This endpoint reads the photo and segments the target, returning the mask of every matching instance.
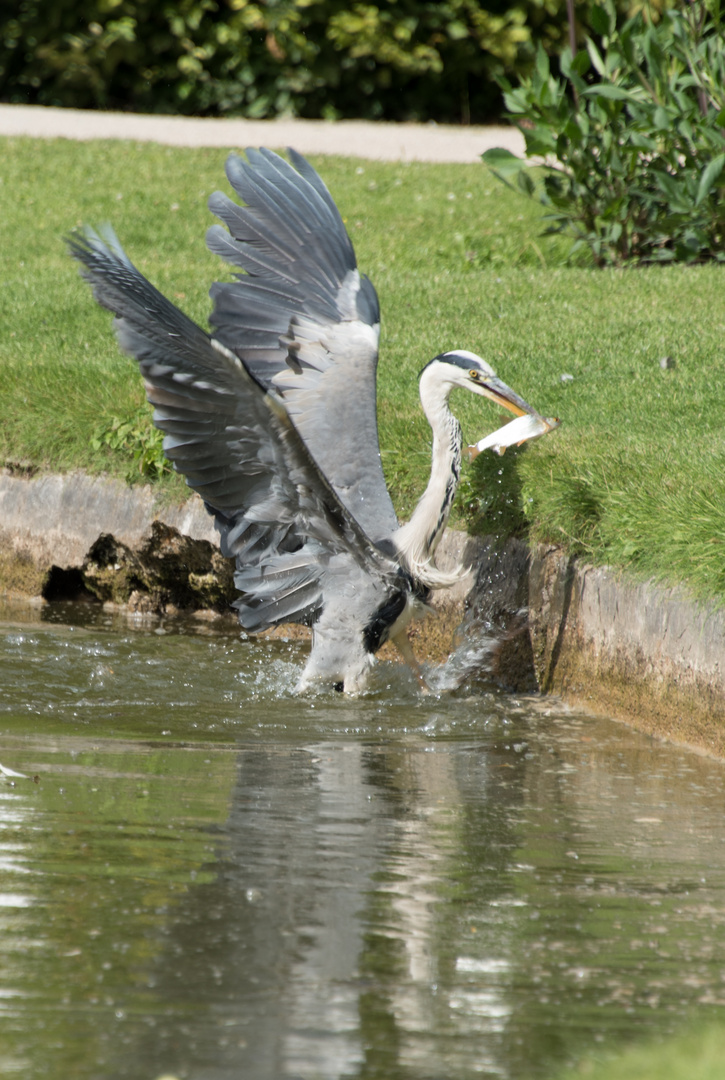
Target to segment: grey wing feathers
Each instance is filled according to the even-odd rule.
[[[289,151],[295,167],[269,150],[247,150],[248,162],[232,154],[227,163],[227,177],[245,206],[240,206],[219,192],[210,198],[210,207],[228,227],[213,226],[206,237],[210,249],[244,272],[234,282],[212,286],[213,311],[210,321],[217,338],[240,357],[262,385],[278,387],[305,443],[341,500],[369,535],[378,540],[392,535],[398,523],[385,483],[379,451],[376,408],[376,374],[380,315],[377,296],[371,283],[358,272],[353,248],[333,199],[314,169],[297,153]],[[343,454],[335,436],[343,432],[347,447]]]
[[[74,234],[68,241],[100,303],[116,314],[115,326],[122,347],[136,356],[147,384],[148,399],[155,405],[154,423],[165,432],[164,451],[214,514],[221,533],[223,553],[237,558],[237,584],[245,594],[238,604],[243,626],[257,630],[283,620],[313,621],[320,609],[325,562],[337,553],[347,553],[362,566],[384,577],[394,570],[343,507],[314,462],[277,394],[264,389],[234,354],[215,341],[154,288],[129,261],[113,237],[109,246],[90,230],[84,235]]]
[[[305,170],[315,176],[316,185],[282,159],[268,150],[247,151],[248,164],[236,155],[230,155],[226,167],[227,176],[236,193],[246,201],[242,208],[218,191],[210,197],[210,208],[229,227],[229,235],[219,226],[212,226],[208,235],[209,248],[246,271],[253,278],[270,279],[281,286],[281,298],[295,306],[279,312],[279,318],[288,322],[291,314],[307,314],[334,320],[339,319],[338,300],[339,286],[349,272],[356,270],[355,254],[339,214],[326,189],[309,165],[304,161]],[[216,310],[211,318],[217,337],[230,347],[225,335],[239,333],[239,326],[222,324]],[[211,293],[215,298],[223,291],[240,295],[239,288],[216,285]],[[371,314],[378,323],[379,313],[376,299]],[[236,242],[229,247],[230,236]],[[236,342],[244,348],[244,340]],[[297,163],[304,160],[295,155]]]

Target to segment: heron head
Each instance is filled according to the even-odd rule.
[[[491,366],[477,354],[466,350],[455,350],[440,354],[431,361],[421,374],[422,379],[427,372],[448,392],[454,387],[461,387],[479,395],[486,397],[517,415],[534,414],[535,410],[528,403],[496,376]]]

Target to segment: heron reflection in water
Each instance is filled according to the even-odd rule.
[[[444,351],[425,366],[420,377],[420,401],[434,435],[430,481],[408,523],[399,525],[383,476],[377,431],[376,380],[380,315],[373,283],[358,272],[354,250],[332,197],[312,166],[292,150],[290,163],[266,148],[228,157],[226,174],[243,207],[217,192],[208,205],[224,224],[211,227],[206,238],[209,248],[242,271],[233,282],[212,285],[211,336],[175,307],[132,265],[110,229],[103,239],[90,229],[72,235],[68,242],[100,304],[114,312],[119,345],[138,360],[158,427],[165,433],[164,452],[214,517],[224,555],[235,560],[236,607],[243,629],[254,633],[290,621],[312,627],[312,648],[297,689],[325,683],[352,693],[363,689],[377,650],[390,639],[422,680],[406,632],[410,620],[425,611],[431,590],[450,585],[462,572],[443,573],[433,561],[458,487],[462,454],[462,429],[447,405],[451,390],[462,387],[532,421],[531,435],[547,429],[532,407],[500,380],[484,359],[466,350]]]

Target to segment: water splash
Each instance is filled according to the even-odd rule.
[[[492,629],[487,629],[479,626],[473,635],[466,634],[444,663],[437,665],[427,665],[425,671],[426,680],[432,691],[439,693],[451,692],[459,689],[469,682],[492,679],[494,675],[495,658],[501,644],[501,635]]]

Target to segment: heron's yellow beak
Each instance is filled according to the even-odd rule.
[[[506,384],[496,376],[486,378],[480,383],[478,388],[483,395],[518,416],[529,415],[536,416],[540,415],[530,405]]]

